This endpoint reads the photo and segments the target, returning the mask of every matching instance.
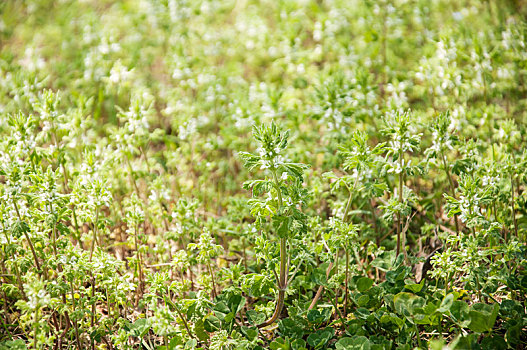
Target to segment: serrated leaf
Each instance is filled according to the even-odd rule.
[[[246,152],[240,152],[238,153],[243,162],[245,167],[249,170],[251,170],[260,165],[260,157],[256,155]]]

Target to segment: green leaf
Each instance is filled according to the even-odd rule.
[[[288,318],[282,319],[279,323],[279,329],[282,335],[293,338],[302,338],[304,335],[304,328],[308,326],[308,323],[304,319],[296,318]]]
[[[442,339],[436,339],[438,340],[434,340],[430,341],[429,346],[430,350],[443,350],[445,347],[445,341]]]
[[[313,347],[315,349],[322,349],[331,338],[333,337],[334,333],[334,329],[329,327],[325,327],[327,328],[322,329],[310,334],[307,339],[307,343]]]
[[[24,341],[20,339],[12,341],[8,341],[1,343],[0,344],[0,350],[26,350],[27,348]]]
[[[287,237],[290,231],[291,225],[293,221],[293,218],[289,216],[278,215],[274,215],[272,218],[273,226],[277,233],[278,237],[283,238]]]
[[[234,315],[238,314],[243,308],[246,302],[246,300],[243,296],[235,294],[231,296],[228,300],[228,306],[230,310],[234,313]]]
[[[477,339],[478,335],[476,334],[469,334],[465,336],[459,336],[453,341],[449,344],[449,348],[454,349],[477,349]]]
[[[129,333],[133,336],[137,337],[141,337],[150,329],[150,325],[148,324],[148,320],[144,318],[139,318],[141,319],[137,319],[134,323],[129,325],[129,329],[130,329]]]
[[[258,330],[255,328],[250,328],[246,326],[241,326],[241,332],[246,336],[248,340],[252,341],[257,338],[258,334]]]
[[[394,296],[394,305],[395,309],[398,314],[403,315],[407,317],[412,316],[416,314],[418,308],[422,308],[425,304],[425,299],[410,293],[402,292]]]
[[[265,320],[265,314],[262,312],[257,312],[254,310],[248,310],[246,314],[248,320],[250,324],[255,325],[257,325],[263,323]]]
[[[316,285],[320,285],[326,287],[328,286],[328,281],[325,270],[326,270],[327,266],[328,265],[324,264],[322,266],[315,270],[313,272],[311,276],[312,280],[312,282],[316,284]],[[323,267],[323,269],[320,268]]]
[[[425,279],[423,278],[419,284],[407,284],[406,283],[405,288],[415,293],[417,293],[421,291],[424,285],[424,283]]]
[[[273,187],[273,183],[271,181],[267,180],[251,180],[244,182],[243,187],[244,189],[253,191],[253,196],[256,197],[260,195],[265,192],[268,192]]]
[[[306,341],[305,341],[302,339],[296,339],[292,342],[291,343],[291,348],[294,350],[307,350],[306,345]]]
[[[12,235],[17,238],[18,238],[24,234],[30,232],[30,228],[28,224],[26,222],[22,221],[18,221],[13,225],[12,230]]]
[[[271,342],[269,346],[271,350],[290,350],[289,341],[280,337]]]
[[[302,180],[304,169],[310,168],[307,165],[298,163],[285,163],[282,165],[288,173],[297,178],[300,180]]]
[[[364,336],[355,336],[351,338],[349,337],[341,338],[336,344],[335,342],[335,346],[337,350],[370,350],[371,346],[371,344],[369,340]]]
[[[238,152],[239,156],[242,160],[244,162],[244,166],[250,170],[251,170],[260,164],[260,157],[247,152]]]
[[[509,320],[504,327],[507,331],[506,332],[506,337],[507,341],[513,345],[517,345],[521,340],[522,334],[523,334],[522,329],[522,321],[520,320]]]
[[[499,309],[499,305],[496,303],[492,305],[485,304],[481,303],[476,303],[471,306],[469,313],[470,323],[468,324],[468,328],[477,333],[482,333],[491,330],[494,325]]]
[[[354,316],[355,315],[360,319],[367,320],[371,313],[370,313],[368,309],[362,307],[358,307],[354,312]]]
[[[174,350],[179,346],[183,345],[183,338],[180,336],[174,336],[170,341],[167,348],[169,350]]]
[[[358,279],[356,283],[357,287],[357,290],[362,293],[370,289],[372,286],[374,282],[373,280],[367,277],[362,277]]]
[[[225,321],[226,316],[230,313],[231,313],[231,310],[230,309],[225,302],[221,301],[215,305],[213,309],[215,313],[215,314],[221,321]]]
[[[242,289],[252,297],[259,297],[270,294],[270,293],[274,287],[273,281],[266,276],[261,274],[249,274],[245,275],[242,283]]]
[[[229,312],[224,318],[224,322],[229,323],[230,323],[234,320],[235,316],[234,312]]]
[[[307,318],[309,322],[319,324],[327,321],[331,315],[331,309],[327,308],[326,308],[321,311],[320,311],[316,309],[309,310],[307,314]]]
[[[454,295],[451,293],[450,293],[446,296],[445,296],[440,306],[437,311],[443,313],[447,313],[445,312],[449,311],[453,304],[454,300]]]
[[[368,302],[369,304],[370,299],[369,295],[365,294],[364,295],[360,295],[357,299],[357,305],[361,307],[367,306]]]
[[[204,327],[204,329],[208,332],[213,332],[217,331],[221,329],[221,323],[220,319],[215,316],[211,315],[208,316],[203,319]]]
[[[500,305],[500,314],[507,317],[512,318],[521,318],[521,317],[524,313],[524,309],[523,305],[519,302],[514,300],[510,300],[506,299],[508,300],[503,300]]]
[[[467,327],[470,322],[469,310],[469,306],[465,302],[461,301],[453,301],[449,311],[450,311],[450,315],[454,322],[460,326],[463,327]]]
[[[405,321],[397,316],[397,315],[390,313],[392,314],[385,314],[381,317],[380,322],[384,324],[392,324],[396,326],[397,328],[401,328],[404,325]]]
[[[200,341],[207,341],[209,340],[209,336],[205,329],[203,320],[198,320],[194,325],[194,332]]]
[[[372,261],[371,265],[379,269],[384,272],[388,271],[389,269],[393,267],[396,260],[395,251],[385,251]]]
[[[481,349],[484,350],[505,350],[509,348],[503,336],[493,336],[491,337],[486,337],[482,339],[481,344]]]
[[[184,348],[187,349],[192,349],[196,348],[197,344],[197,340],[195,339],[189,339],[186,343]]]

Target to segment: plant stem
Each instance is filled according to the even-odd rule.
[[[382,53],[382,62],[383,66],[382,71],[383,79],[382,77],[381,93],[381,97],[384,97],[386,84],[387,84],[387,66],[386,68],[387,62],[387,16],[386,9],[383,9],[382,30],[382,45],[381,49]]]
[[[330,299],[330,301],[335,308],[335,318],[339,317],[340,315],[340,320],[342,325],[344,325],[345,324],[344,317],[341,312],[340,309],[338,309],[337,305],[332,297],[332,296],[328,299]],[[333,292],[331,291],[333,290],[329,289],[330,292]],[[338,312],[338,316],[337,315]]]
[[[56,259],[58,254],[57,250],[56,233],[56,222],[53,223],[52,233],[53,247],[53,252]],[[50,204],[50,212],[53,213],[53,207],[51,203]]]
[[[34,320],[34,348],[37,349],[37,344],[38,326],[38,319],[39,307],[38,304],[35,311]]]
[[[174,308],[181,319],[184,325],[184,326],[188,333],[191,338],[196,339],[196,337],[191,331],[189,327],[184,314],[182,313],[177,304],[173,302],[170,298],[171,297],[166,295],[162,297],[164,301],[173,308]]]
[[[130,162],[128,155],[125,155],[125,158],[129,171],[130,180],[133,185],[138,198],[141,198],[139,189],[137,184],[134,178],[134,174],[133,169]]]
[[[81,236],[79,230],[78,222],[74,205],[72,205],[72,210],[74,222],[76,232],[77,236],[77,240],[78,240],[80,246],[82,247]]]
[[[149,163],[149,158],[148,158],[146,153],[142,146],[138,148],[144,157],[147,168],[149,174],[151,174],[151,169]]]
[[[137,292],[138,298],[140,293],[142,293],[143,280],[142,263],[141,254],[138,247],[138,225],[136,225],[134,229],[134,236],[135,249],[137,254],[138,260],[137,265],[138,263],[138,274],[139,284]]]
[[[401,149],[399,156],[399,161],[401,169],[400,168],[399,178],[398,197],[399,203],[403,203],[403,186],[404,176],[402,166],[403,168],[403,156],[402,151]],[[400,255],[401,247],[401,238],[402,220],[400,210],[397,215],[398,216],[397,231],[397,241],[396,256]]]
[[[76,338],[77,345],[78,349],[79,349],[83,348],[81,347],[79,335],[77,322],[76,320],[72,321],[72,322],[74,326]],[[73,291],[74,290],[73,283],[74,282],[70,281],[71,293],[73,310],[75,313],[76,308],[75,301],[75,299]]]
[[[348,286],[349,280],[348,282],[349,276],[349,253],[348,249],[345,249],[346,266],[345,275],[345,290],[344,309],[344,316],[347,316],[348,302]]]
[[[91,323],[90,321],[92,331],[94,330],[95,318],[95,312],[96,306],[95,295],[96,281],[95,277],[92,277],[92,285],[91,296],[93,304],[92,303],[91,314]],[[95,339],[91,338],[91,349],[93,350],[95,349],[95,345],[94,340]]]
[[[311,303],[307,310],[309,310],[313,309],[316,304],[316,303],[321,296],[324,289],[324,287],[323,286],[319,286],[319,287],[316,294]],[[326,279],[328,279],[331,271],[333,267],[333,262],[330,262],[327,269],[326,270]]]
[[[335,314],[335,318],[337,318],[338,304],[339,287],[338,284],[335,288],[335,306],[336,310]],[[337,247],[335,254],[335,275],[338,275],[338,264],[339,252],[339,248]]]
[[[15,275],[17,279],[18,287],[22,296],[24,300],[27,300],[27,297],[24,291],[23,285],[21,277],[21,274],[18,268],[18,264],[17,263],[13,263],[13,267],[15,271]],[[11,244],[10,237],[5,230],[6,229],[1,230],[3,231],[6,237],[9,246]],[[15,260],[16,262],[16,253],[12,253]],[[4,249],[5,251],[5,247],[1,247]],[[3,266],[3,261],[2,264]]]
[[[182,321],[184,325],[184,326],[188,333],[191,338],[195,339],[195,337],[193,333],[191,331],[189,327],[185,317],[183,313],[180,311],[178,307],[175,307],[175,309]],[[176,305],[174,304],[173,304],[174,306]]]
[[[98,221],[99,213],[99,209],[97,206],[96,211],[95,220],[94,224],[93,233],[93,238],[90,251],[89,261],[91,262],[95,246],[95,242],[97,237]]]
[[[377,225],[377,217],[375,212],[375,208],[373,207],[372,200],[368,200],[367,202],[368,202],[373,219],[373,223],[376,236],[376,245],[379,246],[380,244],[379,237],[380,239],[380,234],[379,229]]]
[[[414,326],[416,334],[418,345],[419,348],[421,348],[421,342],[420,335],[417,325],[414,319]]]
[[[278,286],[279,290],[278,294],[278,298],[276,300],[276,305],[275,310],[271,318],[266,321],[258,326],[259,328],[267,326],[273,323],[277,320],[281,313],[284,305],[285,297],[285,292],[287,288],[287,238],[283,236],[280,240],[280,272]],[[275,169],[272,172],[276,187],[279,205],[278,212],[282,212],[281,211],[283,203],[281,192],[280,185]]]
[[[217,296],[215,280],[210,263],[207,263],[207,265],[212,282],[212,297],[213,299]]]
[[[35,249],[27,232],[24,229],[24,235],[29,245],[33,255],[37,269],[39,270],[41,269],[40,264],[38,260],[37,255]],[[13,201],[14,206],[18,217],[19,221],[22,222],[22,219],[17,205],[15,201]]]
[[[346,222],[351,204],[351,203],[353,196],[353,192],[352,190],[348,188],[349,192],[349,195],[345,210],[343,216],[343,222]],[[321,296],[324,289],[324,287],[320,285],[308,309],[309,310],[313,309],[316,304],[318,300]],[[331,273],[332,267],[333,269],[334,263],[332,262],[331,261],[326,271],[326,279],[328,279]],[[358,172],[357,177],[355,181],[353,189],[356,189],[358,181],[360,177],[360,172]]]
[[[246,242],[245,238],[242,238],[243,254],[244,267],[246,272],[248,271],[247,259],[246,248]]]
[[[94,224],[93,235],[92,245],[91,246],[89,260],[91,263],[92,259],[95,246],[95,242],[97,237],[97,232],[98,222],[99,210],[97,206],[96,211],[96,215]],[[92,303],[91,316],[91,327],[93,331],[94,325],[95,309],[96,303],[94,299],[95,293],[95,287],[96,280],[92,272],[92,289],[91,294],[93,305]],[[95,346],[93,338],[91,340],[91,349],[94,350]]]
[[[481,286],[480,285],[478,273],[476,273],[475,276],[477,291],[479,300],[477,301],[482,302]]]
[[[347,222],[346,221],[348,215],[352,200],[353,196],[353,191],[349,190],[349,196],[346,205],[343,217],[343,222]]]
[[[448,167],[447,168],[446,158],[443,152],[442,151],[441,156],[442,160],[444,169],[448,179],[451,192],[453,198],[454,197],[455,199],[455,189],[453,180]],[[455,213],[454,218],[455,226],[458,237],[460,232],[459,228],[458,217]]]
[[[68,193],[68,178],[67,171],[64,164],[64,161],[59,161],[60,166],[62,170],[63,178],[63,191],[64,193]],[[75,230],[77,237],[76,237],[79,242],[80,240],[80,235],[77,220],[75,208],[75,207],[72,203],[71,208],[73,215]],[[57,127],[53,126],[55,142],[55,147],[59,150],[59,154],[63,150],[59,147],[58,138],[56,132],[56,128]]]
[[[515,236],[518,237],[518,228],[515,213],[515,207],[514,188],[514,181],[513,174],[511,174],[511,204],[512,214],[515,232]]]

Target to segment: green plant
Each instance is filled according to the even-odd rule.
[[[421,170],[419,165],[411,165],[411,159],[405,159],[405,154],[411,152],[419,150],[419,147],[421,135],[417,133],[411,121],[412,116],[409,111],[393,111],[385,117],[385,127],[382,133],[391,139],[386,145],[387,157],[390,157],[390,161],[386,163],[386,172],[393,173],[398,177],[398,186],[392,195],[397,198],[397,203],[392,199],[385,208],[388,213],[396,215],[397,219],[396,231],[397,233],[397,256],[402,251],[406,254],[406,232],[404,225],[403,218],[410,214],[410,207],[408,202],[412,200],[413,195],[412,190],[405,186],[405,181],[406,175],[413,175]]]
[[[0,0],[0,350],[7,349],[237,349],[293,349],[518,349],[526,347],[527,196],[525,99],[527,95],[526,6],[520,1],[303,1],[131,0],[124,2],[94,1]]]
[[[280,254],[279,275],[273,270],[277,279],[278,294],[274,314],[259,327],[263,327],[274,323],[280,316],[284,304],[287,287],[290,282],[289,269],[290,258],[287,251],[287,240],[305,229],[305,216],[299,209],[305,199],[305,192],[302,188],[303,171],[308,167],[302,164],[287,162],[281,153],[287,148],[289,133],[280,131],[273,122],[270,126],[254,127],[253,132],[254,138],[259,142],[259,151],[257,155],[244,152],[239,154],[249,171],[258,167],[270,174],[271,178],[266,178],[262,180],[252,180],[245,183],[244,188],[253,190],[253,197],[258,197],[263,194],[267,194],[267,198],[263,199],[253,198],[250,203],[252,207],[251,212],[256,218],[259,228],[263,225],[267,217],[271,217],[271,226],[279,239],[279,248]]]

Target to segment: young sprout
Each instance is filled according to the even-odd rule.
[[[467,225],[467,227],[472,228],[474,235],[476,227],[488,227],[489,223],[487,219],[482,213],[481,208],[486,205],[492,202],[491,191],[491,186],[489,185],[484,186],[480,177],[476,175],[462,174],[459,178],[459,185],[455,197],[444,194],[447,202],[446,207],[449,218],[455,215],[459,215],[461,221]]]
[[[401,245],[406,257],[406,248],[404,247],[405,235],[403,216],[409,215],[409,204],[407,200],[412,197],[410,189],[404,186],[405,180],[405,175],[411,175],[421,170],[419,166],[411,166],[411,160],[405,160],[405,154],[419,150],[421,135],[417,133],[412,123],[412,116],[409,111],[400,111],[396,110],[387,114],[384,120],[385,128],[381,131],[391,139],[387,145],[387,157],[391,157],[391,160],[386,163],[387,168],[387,172],[398,175],[398,188],[393,195],[398,196],[398,204],[393,203],[387,207],[393,209],[393,213],[397,215],[397,247],[396,254],[399,255],[401,251]]]
[[[145,215],[142,202],[134,192],[131,197],[127,200],[125,221],[128,226],[127,232],[129,236],[134,238],[134,249],[136,253],[136,258],[138,281],[137,297],[143,290],[143,281],[144,277],[143,270],[143,263],[141,251],[141,239],[139,231],[139,227],[145,221]]]
[[[206,230],[200,235],[198,243],[190,243],[187,247],[191,250],[198,250],[198,255],[197,259],[200,264],[206,265],[212,282],[212,297],[213,299],[218,295],[217,290],[214,274],[211,263],[211,261],[219,256],[223,251],[223,246],[215,244],[215,242],[209,231]]]
[[[344,308],[344,315],[346,315],[348,307],[348,292],[349,280],[350,258],[350,251],[355,254],[358,263],[360,266],[360,259],[358,256],[358,247],[359,245],[357,241],[358,237],[358,226],[353,224],[347,223],[339,219],[331,218],[329,225],[331,229],[330,233],[325,238],[330,247],[335,247],[336,253],[336,257],[338,257],[338,252],[342,247],[345,252],[345,285]],[[336,261],[335,265],[337,265]]]
[[[265,177],[264,179],[247,181],[244,185],[244,189],[252,189],[254,199],[250,201],[252,215],[256,218],[258,227],[262,227],[270,216],[271,220],[271,225],[279,239],[280,259],[280,267],[278,281],[278,295],[274,312],[270,319],[258,326],[262,327],[272,324],[279,318],[284,305],[285,295],[289,282],[289,269],[288,262],[290,258],[287,249],[287,241],[296,233],[306,229],[305,216],[300,210],[306,194],[302,187],[303,173],[307,166],[303,164],[288,162],[283,154],[288,145],[289,132],[282,132],[274,122],[269,126],[253,126],[253,136],[259,144],[258,155],[240,151],[240,156],[248,170],[259,168],[265,171],[272,178]],[[260,198],[261,194],[266,194],[266,198]]]
[[[83,222],[87,222],[93,224],[93,234],[90,251],[90,260],[92,258],[96,243],[99,239],[99,245],[102,246],[102,240],[97,237],[100,222],[101,214],[103,207],[109,206],[112,201],[112,195],[104,177],[97,171],[99,165],[95,160],[93,152],[85,154],[85,161],[82,165],[83,174],[78,177],[73,187],[72,200],[79,211],[79,217]]]
[[[347,224],[348,216],[353,198],[356,198],[363,190],[367,194],[372,194],[380,195],[386,188],[385,184],[376,182],[373,178],[373,174],[377,167],[380,161],[379,156],[384,150],[384,144],[379,144],[372,148],[367,144],[367,133],[356,131],[352,136],[350,143],[339,147],[339,153],[344,157],[343,170],[354,172],[339,177],[332,172],[325,173],[324,176],[332,181],[331,186],[331,190],[337,190],[342,187],[346,188],[348,194],[348,198],[341,219],[332,218],[330,225],[333,229],[337,237],[351,233],[354,238],[358,237],[356,232],[358,227]],[[347,291],[349,270],[349,256],[350,250],[354,253],[357,264],[361,267],[361,261],[358,252],[356,241],[352,245],[350,240],[346,240],[346,244],[342,243],[342,239],[339,238],[337,247],[342,247],[345,249],[346,261],[346,271],[345,284],[346,288],[345,301],[345,313],[347,308],[348,295]],[[320,286],[315,297],[312,302],[310,308],[314,306],[321,294],[324,286]],[[339,248],[335,254],[335,262],[330,265],[337,264]],[[375,221],[375,216],[373,207],[371,207],[373,216]]]
[[[428,161],[435,164],[444,171],[447,177],[450,189],[451,196],[455,196],[455,187],[453,177],[451,171],[451,167],[448,162],[447,153],[452,150],[454,146],[458,144],[458,139],[450,130],[451,120],[449,112],[441,113],[434,121],[431,127],[433,134],[433,145],[425,151]],[[457,214],[454,217],[454,221],[457,234],[460,234]]]

